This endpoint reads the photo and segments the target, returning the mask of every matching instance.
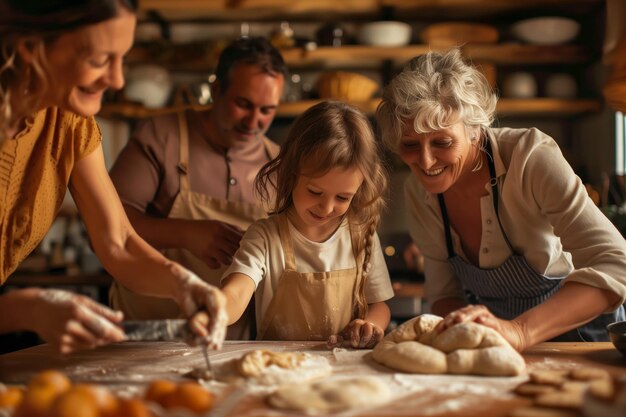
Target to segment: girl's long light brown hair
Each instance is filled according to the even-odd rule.
[[[323,101],[307,110],[295,120],[277,157],[263,166],[256,178],[255,189],[263,201],[268,204],[273,204],[272,214],[284,212],[293,205],[292,193],[299,175],[321,176],[334,168],[357,168],[363,173],[364,181],[353,198],[347,213],[350,224],[358,233],[360,246],[355,249],[359,255],[363,253],[363,274],[354,308],[354,317],[363,319],[367,313],[367,304],[364,293],[371,255],[373,239],[385,201],[388,180],[387,171],[381,159],[381,150],[367,117],[358,110],[344,103],[336,101]]]

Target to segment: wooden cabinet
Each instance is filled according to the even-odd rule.
[[[142,0],[141,7],[146,11],[156,12],[167,21],[173,22],[183,19],[202,19],[213,22],[229,22],[274,20],[310,21],[353,20],[359,22],[387,17],[399,20],[433,22],[451,20],[498,22],[501,30],[520,17],[543,14],[558,14],[576,17],[585,25],[595,16],[603,17],[604,0],[443,0],[213,0]],[[525,44],[508,40],[493,44],[466,44],[461,47],[463,54],[476,63],[494,65],[499,69],[529,69],[584,72],[586,68],[600,59],[600,39],[589,39],[588,34],[598,30],[586,27],[577,43],[551,46]],[[412,44],[404,47],[378,47],[359,45],[347,45],[339,47],[293,48],[281,50],[290,70],[373,67],[388,73],[409,59],[433,48],[425,44]],[[533,98],[529,99],[501,99],[498,108],[498,115],[517,116],[571,116],[600,110],[603,104],[600,96],[583,91],[576,99]],[[150,46],[138,45],[129,53],[127,64],[157,63],[175,72],[207,72],[215,67],[215,54],[189,53],[183,57],[179,54],[159,54]],[[146,109],[131,103],[107,103],[103,108],[100,116],[111,117],[142,118],[173,111],[181,108]],[[294,117],[317,101],[282,102],[277,113],[278,117]],[[369,101],[353,104],[371,114],[378,103],[377,98]]]

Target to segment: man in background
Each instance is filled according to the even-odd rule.
[[[263,37],[236,39],[224,49],[220,56],[216,71],[216,79],[211,87],[213,102],[211,109],[200,111],[191,110],[152,118],[140,124],[119,156],[110,173],[129,218],[135,229],[148,243],[164,252],[168,258],[178,261],[211,284],[219,287],[222,271],[230,264],[244,230],[255,220],[267,216],[266,212],[254,195],[253,183],[258,170],[278,153],[279,146],[264,136],[272,122],[283,91],[287,70],[280,53]],[[179,316],[178,306],[168,300],[138,295],[116,283],[111,287],[110,300],[112,307],[123,311],[126,318],[136,320],[174,318]],[[249,334],[245,317],[230,328],[228,337],[232,339],[247,338]]]

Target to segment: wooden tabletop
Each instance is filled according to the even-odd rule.
[[[332,351],[319,342],[227,342],[221,351],[210,352],[211,362],[216,363],[239,357],[245,352],[256,349],[267,349],[275,351],[299,351],[326,356],[333,367],[333,377],[372,375],[387,382],[396,399],[385,406],[359,413],[350,413],[351,416],[381,416],[390,415],[413,416],[458,416],[479,415],[483,417],[506,416],[512,409],[530,404],[529,400],[513,395],[510,390],[525,380],[527,376],[509,378],[449,375],[414,375],[395,372],[376,363],[371,359],[369,350],[340,349]],[[114,389],[139,394],[150,381],[157,378],[183,380],[187,372],[204,364],[200,349],[173,342],[125,342],[65,356],[55,353],[47,344],[0,356],[0,381],[6,384],[23,384],[34,374],[45,369],[53,368],[62,370],[75,382],[88,382],[104,384]],[[569,369],[580,366],[591,366],[603,368],[616,376],[626,376],[626,359],[609,343],[542,343],[524,353],[530,371],[545,369]],[[266,410],[263,393],[248,392],[245,397],[239,399],[219,416],[254,416],[270,414],[280,416],[292,414]],[[229,403],[228,398],[236,395],[237,390],[223,384],[212,383],[208,386],[217,393],[219,402]]]

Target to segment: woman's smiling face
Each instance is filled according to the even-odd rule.
[[[121,89],[124,84],[122,69],[123,56],[128,52],[132,45],[136,19],[135,15],[123,8],[118,16],[97,24],[90,25],[60,36],[46,46],[46,55],[51,84],[44,100],[44,105],[55,105],[83,116],[95,115],[100,109],[103,92],[108,89]]]
[[[462,122],[458,122],[445,129],[426,133],[415,133],[412,123],[408,123],[399,144],[398,152],[402,160],[407,164],[423,185],[428,192],[435,193],[443,193],[454,185],[466,173],[471,171],[471,165],[475,157],[476,147],[472,146],[467,130]],[[477,133],[472,130],[473,134]]]

